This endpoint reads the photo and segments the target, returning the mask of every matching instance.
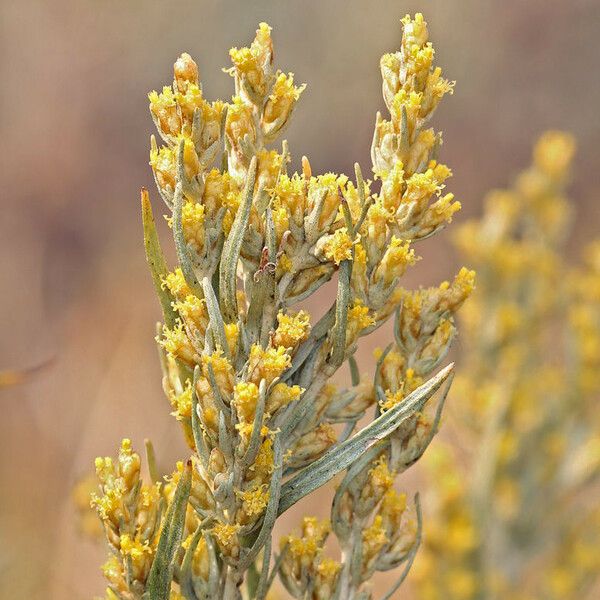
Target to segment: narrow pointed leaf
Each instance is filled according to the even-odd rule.
[[[253,156],[249,167],[242,202],[237,212],[229,234],[224,244],[220,267],[220,283],[219,288],[222,312],[225,320],[232,322],[237,321],[238,316],[236,292],[237,266],[240,255],[243,239],[247,229],[254,195],[254,188],[257,172],[257,159]]]
[[[191,487],[192,471],[191,461],[188,461],[179,481],[172,501],[167,512],[160,536],[156,554],[150,571],[144,596],[145,600],[169,600],[176,556],[181,544],[189,495]]]
[[[346,334],[350,297],[350,282],[353,264],[351,260],[344,260],[340,265],[338,276],[338,288],[336,304],[336,318],[333,333],[333,346],[330,360],[333,365],[337,367],[341,365],[345,359],[346,347]]]
[[[386,438],[401,425],[403,421],[422,409],[425,404],[441,386],[451,373],[453,368],[451,364],[414,391],[395,407],[387,411],[351,438],[327,452],[323,456],[282,486],[279,508],[280,515],[302,498],[328,482],[340,472],[348,467],[373,445]]]
[[[146,257],[151,273],[155,290],[161,305],[165,324],[171,328],[175,326],[176,314],[171,304],[172,298],[168,290],[163,287],[163,279],[168,273],[168,268],[162,252],[158,236],[156,231],[152,208],[147,189],[142,188],[141,193],[142,219],[144,235],[144,242]]]
[[[202,281],[202,287],[210,322],[211,330],[213,333],[215,345],[219,346],[225,355],[229,357],[230,353],[225,332],[225,327],[216,296],[210,279],[206,276]]]

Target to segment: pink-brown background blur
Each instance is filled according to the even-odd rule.
[[[2,94],[0,116],[1,161],[0,274],[0,370],[49,363],[25,384],[0,391],[0,598],[88,599],[104,589],[98,567],[104,550],[78,537],[69,493],[76,479],[91,468],[94,456],[114,452],[122,436],[130,436],[139,448],[145,436],[153,440],[165,471],[184,451],[181,437],[162,395],[153,335],[159,312],[144,261],[138,212],[139,187],[148,186],[156,200],[148,164],[148,139],[152,129],[145,93],[171,81],[171,64],[182,50],[197,58],[207,97],[230,97],[233,83],[220,69],[227,64],[229,46],[249,43],[259,20],[273,25],[277,64],[309,84],[287,135],[294,157],[309,154],[314,171],[341,170],[350,173],[355,160],[367,171],[374,113],[382,107],[378,58],[399,45],[399,17],[420,9],[428,19],[439,62],[456,85],[456,93],[441,105],[433,125],[445,132],[444,158],[456,173],[449,187],[465,207],[460,219],[479,212],[485,190],[506,183],[527,160],[534,137],[546,128],[564,128],[574,132],[580,142],[572,196],[579,212],[570,253],[599,230],[598,175],[600,171],[599,78],[600,1],[594,0],[430,0],[426,1],[328,0],[269,1],[165,0],[3,0],[0,4]],[[408,284],[417,285],[448,277],[458,264],[445,233],[419,248],[425,259],[407,277]],[[365,344],[360,356],[363,366],[390,331],[386,328]]]

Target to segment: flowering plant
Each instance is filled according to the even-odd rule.
[[[435,411],[427,403],[450,378],[451,366],[432,376],[444,358],[455,333],[453,316],[473,288],[473,272],[462,269],[453,282],[413,292],[399,286],[402,275],[417,259],[412,244],[438,232],[461,206],[443,190],[451,171],[436,159],[442,138],[426,125],[443,96],[453,87],[432,64],[434,53],[423,16],[405,17],[401,50],[382,57],[383,95],[391,119],[377,115],[372,150],[374,181],[365,180],[357,164],[354,182],[339,174],[314,175],[305,156],[301,172],[289,174],[290,154],[285,140],[279,150],[270,148],[288,124],[303,91],[291,75],[274,69],[271,28],[262,23],[251,46],[230,51],[235,92],[232,102],[208,101],[200,84],[197,65],[187,53],[175,62],[173,84],[149,95],[150,109],[162,146],[152,137],[150,161],[160,195],[168,209],[179,265],[170,272],[162,253],[147,191],[141,190],[145,249],[164,320],[158,334],[164,389],[191,452],[164,481],[157,471],[152,445],[147,446],[150,482],[141,482],[140,457],[124,439],[116,461],[101,457],[95,462],[101,490],[92,499],[104,526],[110,554],[104,570],[109,583],[107,598],[131,599],[265,598],[277,574],[293,598],[370,598],[369,581],[374,573],[405,565],[389,599],[407,574],[420,540],[421,518],[417,499],[412,517],[404,496],[394,489],[395,478],[421,457],[436,431],[447,386]],[[304,518],[301,535],[284,537],[272,565],[274,524],[282,512],[339,474],[341,478],[333,499],[330,523]],[[395,342],[379,355],[374,378],[361,377],[353,356],[360,338],[374,331],[395,313]],[[337,297],[318,320],[297,306],[333,277],[337,277]],[[350,364],[351,382],[340,390],[331,379],[345,362]],[[326,557],[323,546],[332,533],[341,548],[341,560]],[[373,419],[357,432],[357,423],[371,410]]]
[[[457,248],[477,267],[479,285],[464,313],[464,366],[453,389],[461,443],[439,446],[429,457],[436,484],[437,507],[428,523],[427,543],[414,574],[420,599],[450,598],[460,600],[508,597],[517,600],[594,598],[600,563],[597,550],[600,539],[600,512],[596,503],[600,473],[599,424],[597,415],[600,357],[600,241],[586,247],[584,266],[569,266],[562,249],[573,209],[564,194],[576,146],[571,135],[550,130],[535,145],[532,165],[520,174],[512,188],[490,193],[483,216],[460,227],[456,239]],[[465,468],[472,473],[470,485],[466,485]]]

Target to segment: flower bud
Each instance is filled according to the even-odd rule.
[[[177,90],[182,93],[186,93],[189,84],[199,85],[199,74],[197,65],[189,54],[183,52],[174,64],[174,77]]]

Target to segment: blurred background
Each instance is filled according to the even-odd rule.
[[[0,7],[0,66],[3,84],[0,116],[2,210],[0,214],[0,370],[41,367],[23,383],[0,391],[0,598],[86,599],[104,590],[99,567],[105,550],[79,537],[70,493],[76,480],[91,469],[95,455],[113,454],[121,437],[128,436],[141,448],[144,436],[152,438],[165,471],[184,453],[182,437],[163,397],[153,335],[159,311],[144,260],[139,213],[139,187],[147,186],[157,201],[147,157],[152,123],[147,110],[147,92],[171,82],[173,60],[184,50],[196,58],[207,97],[230,97],[233,81],[220,68],[228,65],[228,48],[250,43],[259,20],[273,25],[277,65],[309,84],[287,134],[295,161],[308,154],[314,171],[350,171],[357,160],[367,172],[375,112],[383,108],[378,63],[381,53],[398,48],[401,34],[399,20],[406,12],[425,12],[439,61],[448,78],[457,80],[455,95],[443,102],[432,125],[445,133],[442,157],[456,173],[448,187],[464,205],[460,219],[480,213],[483,195],[491,188],[504,185],[528,162],[533,139],[546,128],[562,128],[575,133],[579,146],[572,191],[578,217],[568,251],[574,253],[599,230],[597,179],[600,171],[600,83],[597,68],[600,10],[597,0],[487,0],[369,1],[365,0],[237,1],[199,0],[24,0],[18,3],[2,0]],[[419,248],[424,259],[407,277],[407,285],[427,284],[450,276],[458,264],[445,233]],[[371,360],[373,347],[387,343],[388,329],[382,329],[363,346],[360,362]]]

